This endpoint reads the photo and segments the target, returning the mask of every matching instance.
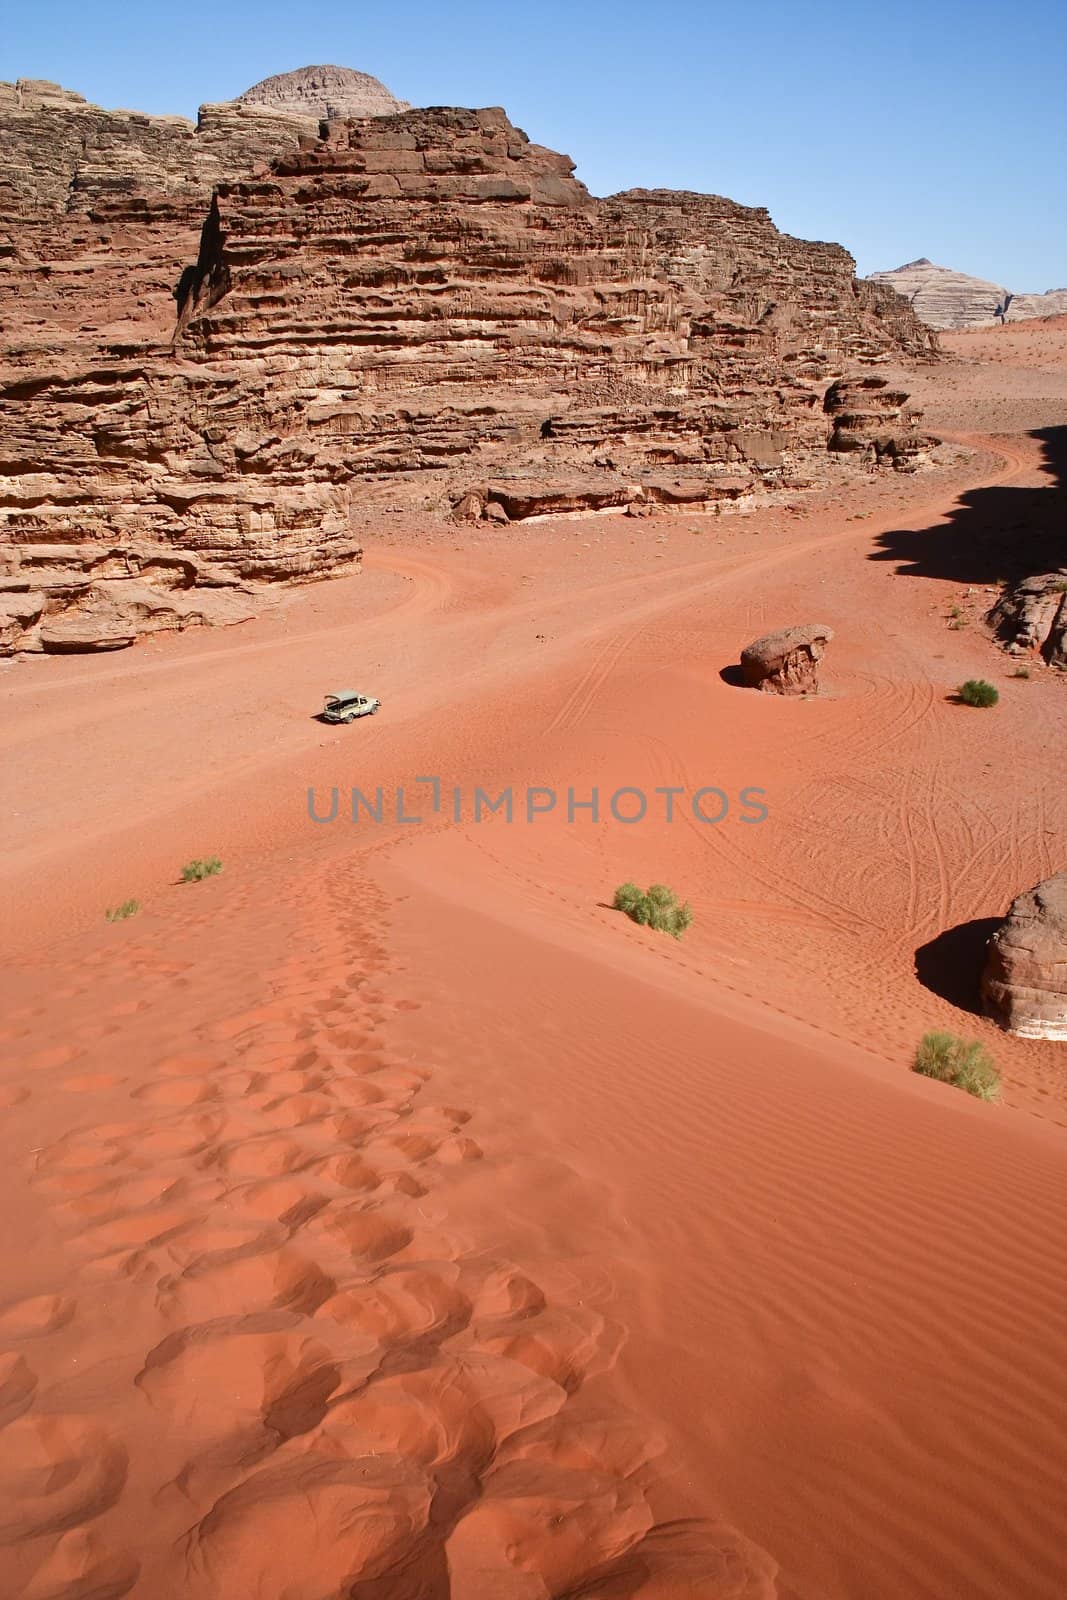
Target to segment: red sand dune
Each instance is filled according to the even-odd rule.
[[[2,678],[8,858],[0,1180],[5,1210],[0,1356],[2,1594],[27,1600],[255,1596],[259,1600],[532,1600],[536,1597],[750,1600],[1058,1600],[1067,1586],[1064,1047],[1005,1038],[974,1013],[968,978],[986,928],[1019,889],[1064,863],[1063,680],[1042,668],[1022,682],[980,629],[986,587],[968,576],[973,538],[1007,491],[1049,484],[1016,416],[1059,395],[1063,362],[1012,368],[1008,438],[977,441],[936,472],[752,516],[545,523],[502,534],[409,527],[377,546],[363,578],[296,592],[254,626],[145,643],[120,657],[22,664]],[[554,787],[765,789],[766,823],[609,823],[433,817],[419,775],[437,775],[447,789]],[[835,628],[820,698],[788,702],[746,693],[719,675],[752,635],[815,618]],[[936,1025],[985,1039],[1003,1069],[1005,1104],[989,1108],[906,1070],[917,1036]],[[679,943],[624,922],[605,902],[626,878],[666,880],[693,902],[694,926]],[[310,823],[305,793],[403,784],[422,824]],[[993,403],[967,362],[928,379],[935,427]],[[324,690],[352,681],[384,698],[374,721],[333,730],[308,719]],[[995,714],[967,712],[948,697],[970,675],[993,677],[1003,696]],[[219,853],[220,878],[177,886],[183,861]],[[101,913],[132,894],[143,912],[112,926]],[[950,603],[976,621],[948,629]]]

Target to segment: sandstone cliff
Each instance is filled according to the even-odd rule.
[[[238,102],[203,106],[195,125],[184,118],[105,110],[54,84],[26,80],[0,86],[0,358],[6,364],[35,362],[40,351],[69,343],[83,352],[87,340],[164,340],[173,321],[173,290],[183,266],[196,252],[201,225],[215,185],[263,166],[303,137],[318,135],[318,117]]]
[[[765,212],[711,196],[639,190],[597,202],[575,178],[571,160],[532,143],[499,111],[433,110],[319,124],[289,109],[243,102],[202,109],[198,124],[100,110],[51,86],[19,84],[0,93],[7,138],[0,168],[0,311],[6,331],[0,378],[0,635],[9,650],[119,644],[146,626],[179,626],[219,608],[248,608],[243,590],[264,580],[315,577],[359,564],[358,518],[384,503],[472,509],[503,517],[596,505],[709,504],[779,479],[802,457],[826,450],[822,390],[851,367],[931,352],[932,338],[896,294],[856,280],[846,251],[779,235]],[[302,82],[298,91],[330,101],[330,85]]]
[[[1014,294],[1005,287],[940,266],[922,258],[895,269],[874,273],[865,281],[889,287],[907,300],[919,318],[930,327],[943,330],[989,325],[1001,319],[1010,321],[1055,315],[1067,311],[1067,289],[1051,290],[1044,294]]]
[[[818,387],[846,365],[929,349],[929,338],[897,297],[857,287],[846,251],[779,235],[766,213],[713,196],[639,190],[597,202],[574,176],[571,160],[532,143],[499,111],[434,110],[329,125],[324,140],[275,161],[270,177],[222,185],[180,319],[187,356],[240,373],[242,448],[257,470],[334,482],[387,483],[394,496],[418,473],[418,493],[447,496],[469,489],[502,504],[508,477],[545,481],[534,510],[572,501],[576,473],[590,482],[590,504],[612,503],[606,496],[713,501],[719,479],[781,470],[791,450],[822,449],[827,440]]]

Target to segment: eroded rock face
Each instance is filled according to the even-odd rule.
[[[510,520],[565,509],[708,507],[805,474],[805,462],[826,457],[822,386],[852,365],[930,352],[930,336],[896,295],[856,281],[846,251],[779,235],[765,212],[713,196],[637,190],[597,202],[574,177],[570,159],[531,143],[498,109],[417,111],[326,124],[279,105],[247,101],[202,109],[199,123],[102,111],[59,89],[22,84],[0,90],[0,230],[0,546],[5,568],[0,648],[42,649],[83,612],[91,633],[102,581],[159,590],[163,617],[198,618],[200,591],[320,577],[359,568],[359,528],[384,504]],[[128,616],[138,629],[146,615],[131,586]]]
[[[324,141],[276,161],[269,178],[224,185],[217,194],[217,218],[183,311],[183,353],[241,373],[244,425],[318,477],[386,479],[400,496],[414,474],[432,474],[453,505],[476,491],[479,479],[510,476],[546,480],[588,478],[590,508],[617,498],[618,480],[640,484],[655,470],[676,466],[706,485],[692,500],[715,500],[717,478],[781,473],[791,455],[825,445],[817,386],[846,363],[929,349],[926,336],[900,302],[886,295],[884,315],[856,293],[851,258],[837,246],[807,244],[778,234],[765,213],[710,196],[639,190],[597,202],[574,177],[570,159],[533,144],[498,110],[437,109],[331,126]]]
[[[181,117],[105,110],[56,85],[21,80],[0,85],[0,361],[5,367],[84,362],[101,343],[168,342],[173,327],[174,289],[183,268],[194,256],[214,185],[260,168],[302,138],[317,138],[318,117],[277,112],[257,104],[203,105],[196,125]]]
[[[408,103],[399,100],[376,78],[350,68],[327,65],[300,68],[264,79],[237,97],[237,103],[243,105],[259,105],[321,120],[343,119],[394,114],[409,108]]]
[[[1060,872],[1016,898],[1005,921],[989,941],[982,983],[984,1010],[1008,1031],[1029,1038],[1067,1040],[1067,872]]]
[[[1003,286],[934,264],[926,257],[897,268],[872,274],[867,281],[887,286],[906,299],[922,321],[933,328],[942,330],[988,326],[999,320],[1012,321],[1067,313],[1067,289],[1050,290],[1043,294],[1013,293]]]
[[[876,465],[887,465],[901,471],[914,471],[930,448],[939,443],[937,439],[920,431],[921,412],[909,406],[907,392],[891,389],[885,379],[872,374],[836,381],[826,392],[823,409],[831,420],[832,430],[828,446],[831,451],[862,456]]]
[[[0,85],[0,652],[116,648],[150,630],[243,620],[254,613],[264,582],[359,569],[360,543],[349,528],[344,493],[274,499],[265,481],[225,484],[198,418],[202,378],[184,368],[171,353],[176,284],[198,245],[214,185],[264,167],[279,153],[318,136],[318,117],[235,103],[202,107],[198,122],[103,109],[54,84],[24,81]]]
[[[814,693],[818,688],[818,664],[834,631],[823,623],[792,626],[761,637],[746,647],[740,655],[743,684],[763,692],[787,695]]]
[[[1054,572],[1031,576],[1005,591],[989,613],[988,618],[998,637],[1013,654],[1039,653],[1049,664],[1067,667],[1067,566]]]

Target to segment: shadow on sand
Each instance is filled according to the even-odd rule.
[[[743,676],[742,669],[739,662],[722,667],[719,672],[720,679],[725,683],[733,687],[746,688]]]
[[[898,562],[897,572],[911,576],[946,579],[968,585],[1014,584],[1027,577],[1056,569],[1067,561],[1067,493],[1067,426],[1034,430],[1029,436],[1042,442],[1042,468],[1053,481],[1047,487],[1021,488],[995,486],[964,492],[947,521],[925,530],[903,529],[882,533],[875,541],[880,547],[869,559]]]
[[[947,930],[915,951],[915,973],[921,985],[962,1010],[981,1016],[980,979],[985,957],[985,945],[1003,919],[998,917],[987,917],[960,924]]]

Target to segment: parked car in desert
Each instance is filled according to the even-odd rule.
[[[378,712],[381,702],[377,697],[368,696],[353,690],[344,690],[334,693],[326,694],[321,720],[331,723],[349,723],[357,718]]]

